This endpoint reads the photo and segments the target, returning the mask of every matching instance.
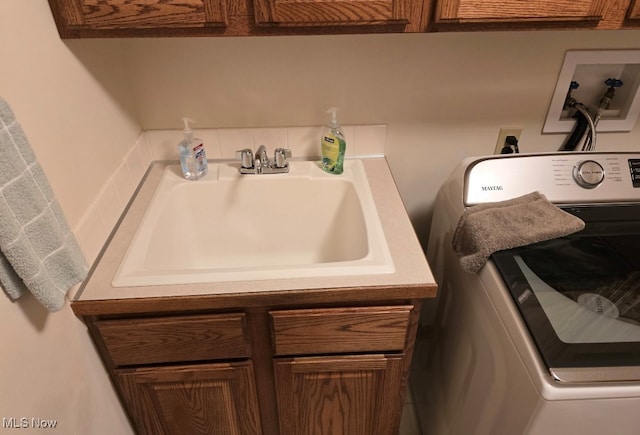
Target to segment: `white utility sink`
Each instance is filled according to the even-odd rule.
[[[392,273],[394,268],[361,160],[346,160],[343,175],[327,174],[320,169],[317,162],[292,161],[289,174],[240,175],[237,164],[221,163],[209,165],[209,173],[200,181],[188,181],[181,178],[179,164],[167,166],[155,193],[116,273],[111,285],[120,287],[331,276]]]

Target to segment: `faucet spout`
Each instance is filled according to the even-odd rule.
[[[256,151],[255,156],[255,162],[256,170],[260,167],[260,171],[256,173],[262,173],[262,169],[265,167],[270,167],[270,164],[265,145],[260,145]]]

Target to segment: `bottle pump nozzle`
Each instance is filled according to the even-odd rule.
[[[328,109],[326,113],[331,114],[331,118],[329,124],[330,127],[335,128],[339,126],[339,124],[337,118],[337,113],[338,109],[336,107],[332,107]]]
[[[189,123],[195,123],[195,121],[187,117],[183,117],[182,119],[184,124],[184,128],[183,131],[185,139],[189,140],[190,142],[193,138],[193,131],[190,126]]]

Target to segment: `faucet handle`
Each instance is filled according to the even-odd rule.
[[[251,149],[247,148],[244,149],[236,151],[236,158],[240,160],[241,160],[241,167],[244,168],[252,168],[254,164],[253,153]]]
[[[287,167],[288,163],[286,159],[291,157],[292,155],[291,150],[289,149],[280,148],[276,148],[274,153],[274,157],[275,167],[278,168],[282,168]]]

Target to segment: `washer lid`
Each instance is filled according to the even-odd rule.
[[[568,237],[556,239],[524,247],[496,253],[492,257],[510,292],[543,359],[549,368],[621,367],[640,366],[640,205],[581,207],[566,210],[583,218],[587,226],[584,231]],[[626,370],[624,376],[629,376],[630,371]]]

